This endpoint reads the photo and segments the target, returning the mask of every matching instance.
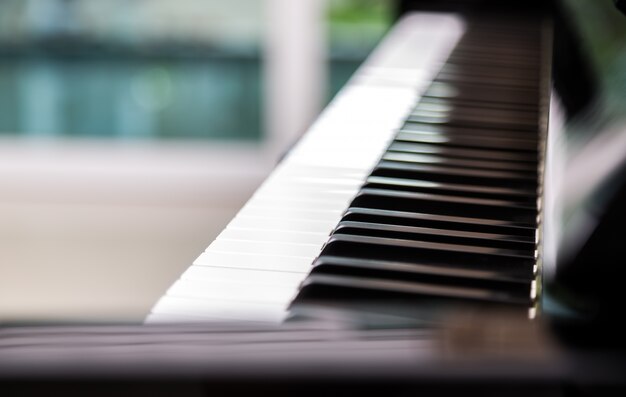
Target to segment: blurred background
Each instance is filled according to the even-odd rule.
[[[213,1],[199,0],[3,0],[0,4],[0,244],[0,321],[45,320],[103,320],[140,321],[175,278],[200,254],[239,209],[284,153],[342,86],[392,24],[393,2],[384,0],[248,0]]]

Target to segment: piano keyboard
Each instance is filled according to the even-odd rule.
[[[417,13],[402,19],[295,147],[224,230],[156,304],[146,321],[150,323],[174,321],[240,320],[281,322],[289,315],[320,306],[343,307],[374,300],[419,304],[472,302],[533,310],[536,301],[538,202],[541,136],[543,119],[541,101],[544,81],[540,72],[544,59],[541,21],[465,21],[454,15]]]

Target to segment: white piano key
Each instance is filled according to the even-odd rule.
[[[224,240],[216,240],[208,247],[211,251],[218,252],[232,252],[248,254],[258,254],[269,255],[290,256],[304,258],[313,258],[319,254],[321,246],[309,244],[299,244],[272,242],[273,243],[263,242],[246,241]]]
[[[425,70],[406,69],[364,65],[354,82],[360,85],[374,85],[411,87],[416,90],[423,87],[427,86],[430,73]]]
[[[261,270],[279,272],[296,272],[302,274],[306,274],[310,270],[313,258],[307,257],[300,257],[273,255],[234,253],[232,252],[228,253],[213,251],[204,251],[193,263],[193,265],[200,266],[207,266],[231,268]]]
[[[310,175],[311,176],[304,176],[304,175],[292,178],[294,182],[308,185],[312,187],[319,187],[325,189],[329,187],[333,187],[340,189],[353,190],[357,190],[363,183],[368,174],[369,173],[363,173],[365,174],[358,179],[332,178],[327,178]],[[289,178],[285,181],[289,182]]]
[[[291,208],[282,208],[257,206],[255,202],[249,202],[239,213],[241,216],[255,216],[272,217],[282,219],[286,218],[290,219],[299,220],[337,221],[341,216],[344,211],[342,210],[321,210],[313,209]]]
[[[282,166],[276,169],[267,181],[271,182],[275,179],[287,176],[294,176],[292,177],[304,176],[331,179],[354,180],[361,179],[366,171],[359,167],[358,170],[353,167],[335,166],[324,165],[320,160],[320,164],[302,165],[298,164],[295,158],[293,159],[290,158],[285,160]]]
[[[323,234],[328,235],[329,231],[337,225],[333,221],[337,218],[323,219],[295,219],[287,214],[276,217],[271,217],[264,214],[253,215],[251,214],[240,213],[234,218],[233,218],[226,228],[237,229],[264,230],[280,232],[299,232]]]
[[[235,280],[228,282],[208,280],[199,281],[195,280],[179,279],[170,288],[167,292],[167,295],[179,297],[185,297],[221,301],[268,303],[273,303],[284,305],[295,295],[295,289],[291,286],[263,285],[263,284],[239,282]]]
[[[294,189],[299,188],[308,188],[309,190],[330,191],[336,191],[351,192],[360,188],[368,175],[364,174],[358,178],[342,178],[336,177],[334,178],[320,177],[312,175],[307,176],[303,175],[284,176],[269,183],[261,187],[265,190],[280,189],[286,187],[290,187]]]
[[[328,200],[344,200],[352,198],[358,189],[357,187],[351,188],[342,188],[332,189],[318,188],[314,185],[310,184],[298,184],[292,183],[282,185],[278,184],[274,184],[263,187],[256,192],[256,195],[260,197],[286,197],[290,198],[301,197],[313,197]]]
[[[320,188],[316,183],[289,183],[290,179],[286,179],[285,183],[276,183],[265,186],[254,194],[257,199],[273,198],[278,199],[283,198],[289,200],[312,200],[330,202],[342,202],[351,198],[358,189],[362,187],[363,181],[354,186],[337,186],[335,190]]]
[[[279,242],[303,244],[319,246],[325,242],[328,238],[328,233],[324,233],[304,232],[300,231],[296,232],[292,231],[289,232],[259,229],[254,230],[246,229],[242,229],[227,227],[218,236],[216,240],[256,241],[263,242]]]
[[[226,226],[230,228],[264,230],[291,231],[300,231],[304,230],[312,232],[328,234],[329,230],[335,227],[336,223],[334,219],[331,221],[305,220],[297,220],[289,217],[275,218],[264,216],[242,216],[239,214]]]
[[[343,192],[338,192],[318,191],[315,189],[307,189],[283,188],[275,186],[269,186],[257,191],[255,195],[258,199],[265,200],[277,200],[284,199],[302,202],[323,202],[340,204],[350,200],[358,189],[350,189]]]
[[[346,207],[342,207],[335,202],[321,199],[287,198],[283,197],[279,198],[272,197],[268,198],[262,197],[255,197],[254,204],[256,207],[271,208],[277,208],[285,210],[290,209],[315,209],[321,211],[337,211]],[[346,200],[342,199],[341,203],[343,204]]]
[[[248,320],[257,321],[280,322],[286,314],[285,307],[279,305],[254,302],[224,301],[199,299],[179,297],[166,295],[166,298],[160,300],[154,308],[151,316],[155,316],[154,312],[159,313],[154,320],[160,322],[192,322],[196,320]]]
[[[256,283],[268,285],[278,285],[289,286],[295,289],[302,280],[302,274],[294,272],[279,272],[263,270],[242,269],[204,266],[198,266],[192,265],[182,274],[181,279],[198,280],[210,280],[228,282],[232,280],[237,280],[238,282],[251,283]]]

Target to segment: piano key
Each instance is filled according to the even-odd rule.
[[[526,212],[534,212],[535,208],[532,206],[520,205],[514,207],[510,201],[494,198],[478,198],[463,196],[444,195],[397,190],[392,187],[380,188],[372,188],[365,186],[359,192],[351,203],[358,207],[369,200],[364,197],[381,196],[391,199],[397,199],[399,205],[402,200],[407,200],[403,205],[410,206],[409,200],[424,201],[436,201],[442,203],[448,202],[462,205],[473,206],[481,206],[488,207],[496,213],[498,212],[497,208],[507,207],[504,212],[508,211],[521,213]]]
[[[435,182],[461,184],[472,184],[488,186],[502,186],[528,192],[533,192],[536,188],[537,176],[532,176],[509,171],[487,170],[473,170],[433,165],[409,164],[391,161],[383,160],[376,167],[372,172],[372,176],[379,176],[397,178],[417,179]]]
[[[539,108],[503,102],[468,100],[466,99],[452,98],[423,97],[415,108],[419,108],[426,111],[439,112],[449,112],[455,109],[471,109],[491,111],[506,111],[518,113],[524,117],[539,117]],[[527,138],[531,137],[531,134],[507,131],[507,135],[512,135],[523,136]],[[493,132],[490,130],[485,131],[480,129],[474,128],[475,132]]]
[[[283,199],[291,201],[304,202],[312,202],[331,203],[331,210],[338,206],[341,207],[342,203],[349,202],[349,198],[353,196],[356,189],[346,189],[342,192],[334,192],[311,188],[312,187],[298,189],[290,188],[290,189],[272,186],[266,186],[255,193],[256,198],[262,203],[266,200],[279,200]],[[322,208],[328,208],[323,206]]]
[[[487,77],[492,76],[505,77],[511,79],[513,83],[518,81],[531,82],[535,84],[536,87],[539,82],[541,76],[536,69],[512,68],[502,68],[490,66],[479,66],[465,63],[465,64],[451,62],[447,62],[440,71],[439,76],[443,74],[461,74],[467,76],[476,76]],[[521,49],[517,47],[516,51],[521,51]]]
[[[532,167],[531,164],[525,163],[506,162],[490,160],[478,160],[462,159],[412,153],[401,153],[392,151],[384,154],[382,158],[384,160],[421,164],[442,164],[440,165],[477,169],[497,169],[509,171],[527,172],[536,175],[537,173],[536,167]]]
[[[437,154],[448,157],[474,159],[483,160],[492,159],[501,161],[524,162],[532,164],[536,164],[537,160],[537,156],[531,153],[510,151],[494,150],[467,148],[462,148],[446,146],[430,143],[416,143],[414,142],[397,139],[388,147],[388,152],[402,152],[424,154]]]
[[[445,125],[454,126],[458,125],[499,130],[504,129],[509,129],[519,131],[531,131],[536,130],[536,125],[535,121],[527,122],[516,120],[500,121],[487,119],[479,113],[471,114],[451,114],[439,115],[430,113],[426,114],[415,110],[410,117],[408,121],[422,123],[429,123],[437,125]]]
[[[536,223],[536,210],[531,207],[512,207],[509,203],[504,201],[462,197],[456,197],[419,193],[368,188],[360,191],[351,204],[354,207],[383,209],[413,212],[426,212],[435,214],[504,220],[510,220],[531,226]]]
[[[509,57],[502,55],[491,54],[486,50],[480,53],[469,50],[465,51],[457,51],[450,57],[450,61],[454,63],[465,63],[479,65],[486,65],[502,67],[523,68],[532,68],[537,66],[537,59],[526,59],[522,56],[516,57]]]
[[[511,189],[503,189],[482,186],[440,183],[410,179],[383,177],[374,176],[367,179],[363,187],[373,189],[386,189],[390,190],[423,193],[461,197],[465,197],[495,199],[509,202],[515,206],[537,207],[537,198],[525,192],[522,192]]]
[[[300,231],[305,230],[309,232],[320,233],[327,233],[336,223],[334,218],[330,221],[310,220],[294,219],[290,217],[274,218],[267,216],[247,216],[238,215],[227,225],[230,228],[261,230],[292,231]]]
[[[322,255],[312,264],[312,271],[332,271],[328,268],[342,268],[346,269],[351,268],[358,272],[369,269],[376,270],[383,270],[401,273],[414,273],[422,275],[432,275],[444,278],[458,278],[470,280],[474,279],[505,283],[514,283],[518,284],[522,287],[527,285],[533,278],[523,277],[516,275],[504,274],[498,271],[492,271],[485,269],[468,268],[449,266],[443,266],[438,263],[431,263],[415,258],[408,262],[385,260],[378,260],[353,257],[345,257],[326,255]]]
[[[466,105],[457,104],[453,107],[445,107],[443,106],[435,107],[431,104],[424,105],[418,104],[411,113],[411,118],[421,117],[436,120],[445,119],[449,125],[462,125],[466,127],[471,127],[480,123],[480,127],[485,126],[488,128],[493,129],[492,125],[498,126],[503,125],[508,126],[512,125],[515,127],[507,129],[516,131],[520,130],[524,131],[534,131],[539,121],[538,116],[535,112],[529,112],[524,109],[494,109],[487,107],[483,107],[478,104]],[[523,130],[521,126],[525,127]]]
[[[498,130],[475,128],[467,126],[448,126],[411,122],[407,121],[400,129],[404,132],[414,132],[424,134],[465,137],[470,136],[475,136],[483,139],[506,140],[513,144],[521,143],[526,144],[533,142],[535,151],[539,143],[539,137],[525,132],[506,130]],[[423,106],[454,106],[456,105],[427,103]],[[446,100],[438,100],[437,101],[443,102]]]
[[[166,316],[163,318],[152,318],[152,322],[174,322],[181,323],[197,321],[218,320],[241,320],[256,321],[279,322],[283,320],[286,314],[285,308],[279,307],[273,304],[267,304],[256,302],[224,301],[213,299],[202,299],[173,296],[168,295],[156,304],[153,312],[158,312],[160,316]]]
[[[258,206],[253,202],[242,208],[238,214],[242,216],[269,217],[280,219],[285,219],[302,220],[306,221],[313,220],[336,222],[343,212],[343,210],[322,210],[312,209],[290,208],[282,208]]]
[[[471,246],[467,245],[413,241],[376,237],[344,235],[338,234],[331,237],[320,255],[343,256],[405,262],[413,261],[438,263],[443,266],[459,267],[495,271],[499,271],[507,275],[521,277],[531,277],[535,274],[534,263],[534,256],[522,251]]]
[[[528,250],[532,254],[535,247],[534,241],[525,241],[514,236],[503,234],[488,233],[461,231],[401,225],[393,225],[382,223],[351,221],[341,221],[332,234],[344,234],[391,238],[404,239],[408,239],[418,241],[426,241],[483,246],[483,247],[506,248],[521,250]]]
[[[453,72],[441,73],[437,76],[438,81],[452,83],[461,82],[471,84],[482,84],[480,85],[508,88],[524,88],[536,86],[536,82],[530,80],[520,79],[516,76],[493,76],[473,74],[459,70]]]
[[[343,198],[339,205],[335,202],[336,201],[311,198],[307,199],[302,197],[294,198],[290,198],[282,197],[278,198],[274,197],[256,197],[254,203],[255,207],[288,209],[315,208],[321,211],[341,211],[341,203],[343,203]]]
[[[279,189],[285,189],[291,186],[291,185],[323,191],[324,190],[338,190],[351,191],[357,189],[367,175],[366,171],[359,175],[343,175],[339,172],[333,176],[330,171],[318,172],[310,172],[307,176],[304,172],[300,171],[289,174],[285,172],[268,182],[263,184],[255,194],[262,192],[262,190]],[[367,163],[370,168],[376,162],[372,161]],[[322,167],[315,167],[319,170]],[[330,175],[323,175],[328,172]]]
[[[219,252],[211,250],[203,252],[193,263],[194,266],[207,266],[242,269],[261,270],[277,272],[289,272],[305,274],[310,270],[312,259],[308,256],[300,257],[236,252]]]
[[[424,93],[424,97],[445,98],[455,98],[469,100],[490,101],[537,107],[537,97],[536,93],[530,90],[510,89],[506,89],[498,87],[485,87],[479,84],[472,84],[455,82],[454,84],[444,82],[434,81]]]
[[[383,172],[384,169],[387,172],[393,172],[390,170],[401,171],[407,173],[428,173],[432,175],[438,175],[452,177],[483,178],[484,180],[503,179],[509,182],[517,181],[521,183],[527,181],[531,183],[537,179],[536,173],[531,173],[515,170],[503,170],[474,168],[470,169],[466,167],[460,168],[455,167],[444,164],[422,164],[415,162],[401,161],[383,158],[376,166],[376,172]]]
[[[380,301],[382,299],[391,302],[389,306],[394,304],[413,305],[421,303],[429,306],[444,304],[456,304],[474,302],[497,303],[520,306],[522,308],[527,309],[531,302],[530,298],[524,299],[505,293],[499,293],[488,289],[439,286],[428,283],[421,283],[402,281],[391,281],[374,278],[343,276],[311,275],[303,284],[298,302],[306,304],[308,300],[316,303],[327,302],[333,305],[340,305],[357,301],[362,301],[367,303]]]
[[[197,266],[193,265],[182,274],[181,279],[194,280],[212,280],[217,282],[221,281],[226,283],[234,280],[245,283],[256,283],[268,285],[289,286],[294,289],[302,280],[300,272],[275,272],[258,269],[251,269],[231,268],[211,266]]]
[[[167,290],[167,295],[177,297],[182,297],[229,302],[247,302],[273,304],[283,304],[293,298],[294,290],[292,286],[265,285],[252,282],[247,283],[236,280],[231,280],[227,282],[212,280],[199,280],[179,279]]]
[[[523,110],[529,113],[533,113],[539,115],[540,110],[538,104],[520,104],[497,101],[492,98],[488,99],[481,99],[462,97],[449,97],[429,96],[425,96],[420,99],[420,104],[423,106],[435,105],[456,106],[466,106],[471,105],[478,106],[482,108],[491,109]],[[516,132],[508,131],[509,135],[511,135]],[[530,137],[531,135],[525,133],[522,135]],[[481,131],[478,129],[473,129],[476,131]]]
[[[255,192],[256,195],[261,196],[266,196],[277,195],[290,197],[291,195],[296,196],[305,193],[313,196],[335,198],[348,197],[353,194],[358,185],[351,185],[343,187],[330,184],[321,187],[322,184],[312,182],[306,183],[293,178],[281,179],[279,183],[268,184],[261,187]]]
[[[540,55],[542,47],[536,33],[522,36],[522,35],[517,34],[511,37],[511,35],[499,35],[497,40],[493,40],[493,33],[489,34],[484,30],[472,28],[471,32],[465,35],[460,42],[460,45],[480,45],[487,49],[511,49],[513,48],[522,52],[538,52]],[[534,68],[528,68],[538,73],[540,72]]]
[[[363,267],[352,264],[337,264],[330,260],[316,262],[311,271],[311,275],[332,275],[362,277],[372,279],[406,282],[425,283],[440,286],[470,288],[478,288],[491,291],[520,300],[525,300],[529,305],[531,298],[531,285],[525,280],[516,280],[500,278],[491,278],[463,277],[459,275],[458,268],[455,275],[447,274],[438,274],[430,272],[418,272],[416,267],[408,271],[400,270],[396,267],[381,266],[380,262],[375,265],[367,264]],[[355,262],[363,264],[363,260]]]
[[[290,163],[288,167],[282,167],[275,172],[262,186],[273,185],[279,185],[286,184],[293,180],[301,183],[320,184],[329,184],[333,185],[342,184],[349,186],[356,186],[363,178],[366,173],[362,170],[358,172],[351,169],[348,170],[336,167],[330,167],[322,164],[303,166],[304,165]],[[367,165],[372,161],[368,161]]]
[[[510,152],[516,153],[521,160],[530,161],[536,161],[537,155],[537,146],[533,142],[516,145],[513,150],[510,145],[513,142],[509,141],[509,145],[507,146],[504,139],[497,140],[491,140],[487,138],[476,137],[476,141],[468,137],[445,135],[442,134],[438,135],[426,133],[422,133],[415,131],[401,130],[395,138],[395,142],[411,142],[436,145],[449,146],[453,146],[470,149],[501,151],[507,154]],[[504,156],[504,153],[499,156]]]
[[[247,229],[241,229],[230,227],[226,227],[218,236],[216,240],[258,241],[261,242],[280,242],[315,245],[318,246],[324,243],[328,237],[327,233],[304,232],[300,231],[278,231],[261,228],[253,230]]]
[[[450,14],[422,14],[416,13],[403,20],[401,24],[397,24],[386,40],[389,44],[377,48],[364,64],[375,65],[382,68],[413,70],[426,70],[433,69],[446,58],[461,37],[465,29],[465,25],[462,20]]]
[[[534,227],[524,225],[518,222],[503,220],[434,214],[430,213],[411,212],[368,208],[350,207],[341,220],[394,224],[421,227],[427,227],[468,231],[472,232],[489,233],[514,235],[529,241],[534,241],[536,232]]]
[[[279,256],[290,256],[310,259],[315,257],[320,252],[320,246],[313,244],[298,244],[294,243],[264,242],[237,240],[215,240],[207,247],[213,252],[235,252],[245,254],[278,255]]]

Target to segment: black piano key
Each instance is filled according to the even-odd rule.
[[[538,47],[541,39],[541,30],[538,28],[536,20],[525,20],[518,16],[514,18],[504,18],[500,16],[497,21],[493,19],[486,19],[480,20],[476,17],[472,17],[472,23],[469,27],[465,36],[461,40],[461,44],[468,41],[475,40],[477,44],[487,46],[494,43],[511,42],[514,44],[521,44],[526,43],[527,46],[531,46]]]
[[[338,256],[324,255],[317,258],[312,266],[312,271],[328,272],[333,271],[338,271],[341,267],[343,272],[352,272],[352,274],[370,270],[395,272],[399,274],[404,274],[408,277],[412,277],[413,274],[420,275],[429,275],[438,277],[442,279],[461,279],[469,281],[472,280],[482,280],[500,285],[507,285],[516,284],[516,288],[522,287],[530,284],[534,277],[521,277],[517,274],[506,274],[499,271],[492,271],[488,269],[478,269],[462,267],[448,266],[444,266],[439,263],[433,263],[425,261],[421,262],[417,257],[408,262],[385,260],[376,260],[369,258],[361,258],[345,256]]]
[[[536,134],[530,134],[524,131],[501,130],[487,129],[464,126],[456,126],[438,125],[426,123],[410,122],[405,122],[400,130],[407,132],[416,132],[426,134],[467,137],[470,136],[485,139],[504,140],[508,141],[512,145],[533,143],[535,150],[538,146],[539,138]],[[426,104],[430,106],[450,106],[445,104],[445,100],[439,100],[440,104]]]
[[[392,161],[419,164],[434,164],[446,166],[474,169],[493,170],[493,169],[526,173],[532,175],[537,175],[536,165],[534,168],[532,163],[522,163],[508,162],[489,160],[462,159],[456,158],[449,158],[441,156],[430,155],[411,153],[388,152],[383,155],[382,159]]]
[[[493,234],[419,227],[399,225],[392,225],[367,222],[347,221],[341,221],[335,229],[333,234],[342,234],[357,235],[419,241],[427,241],[444,243],[472,245],[487,247],[513,249],[521,251],[527,250],[532,254],[535,248],[534,242],[521,241],[513,236],[498,234]]]
[[[428,116],[427,112],[432,112],[436,115],[441,115],[445,114],[451,117],[456,116],[457,118],[468,117],[475,114],[482,117],[486,123],[489,122],[495,123],[500,122],[521,122],[525,123],[532,122],[536,124],[538,117],[537,109],[530,109],[524,106],[511,106],[507,109],[494,109],[488,106],[482,106],[480,102],[461,104],[457,104],[453,107],[451,102],[444,105],[435,106],[434,104],[424,101],[417,104],[414,109],[414,113],[421,111],[424,116]]]
[[[536,182],[538,176],[534,173],[530,173],[514,170],[484,169],[472,168],[462,168],[450,166],[443,164],[422,164],[414,162],[400,161],[395,160],[381,159],[375,168],[372,175],[375,175],[376,170],[381,169],[389,169],[410,172],[430,172],[438,174],[474,178],[479,178],[505,180],[516,180]]]
[[[435,194],[479,198],[496,199],[511,202],[513,205],[520,206],[536,207],[537,203],[537,198],[535,194],[529,194],[528,192],[511,189],[496,187],[470,185],[438,183],[411,179],[394,178],[384,177],[372,176],[367,178],[363,188],[388,189]]]
[[[461,184],[471,184],[485,186],[501,186],[512,188],[531,193],[536,191],[537,185],[537,177],[508,171],[471,170],[435,165],[409,164],[391,161],[383,160],[376,167],[372,172],[372,176],[380,176],[431,181],[438,182]]]
[[[352,276],[394,281],[403,281],[453,287],[472,288],[477,288],[496,291],[521,299],[530,299],[531,293],[531,280],[513,279],[500,276],[485,271],[472,273],[464,269],[444,269],[440,267],[427,266],[414,264],[404,264],[392,262],[362,260],[352,258],[324,257],[315,261],[311,271],[311,275],[331,275]]]
[[[520,79],[515,76],[507,75],[503,73],[490,76],[477,73],[471,73],[460,70],[449,70],[447,71],[443,71],[437,75],[437,81],[446,82],[453,84],[459,82],[471,84],[481,84],[487,86],[491,86],[507,88],[527,88],[532,89],[538,86],[537,82],[532,80]]]
[[[481,199],[465,197],[456,197],[379,189],[362,189],[353,200],[350,207],[358,207],[384,209],[412,212],[425,212],[444,215],[478,217],[494,219],[510,220],[531,226],[536,224],[536,210],[532,207],[512,206],[507,202],[496,200]]]
[[[478,113],[468,113],[464,114],[452,112],[448,114],[435,114],[427,112],[414,111],[409,117],[407,121],[414,122],[440,125],[461,126],[467,126],[499,130],[504,129],[508,129],[518,131],[527,131],[532,132],[537,130],[538,122],[534,121],[510,120],[503,120],[489,119]]]
[[[509,67],[519,69],[532,69],[537,67],[537,60],[533,59],[524,59],[524,57],[512,57],[500,56],[496,54],[490,54],[486,51],[481,53],[468,50],[464,51],[456,51],[447,59],[452,63],[460,63],[476,65],[486,65],[505,68]]]
[[[447,120],[448,125],[462,125],[466,127],[471,127],[479,123],[494,129],[493,126],[508,125],[514,124],[519,126],[515,128],[501,128],[502,130],[523,131],[527,131],[532,127],[536,131],[539,120],[538,115],[534,112],[530,112],[523,109],[518,110],[504,109],[493,109],[486,107],[481,107],[476,104],[472,105],[442,106],[434,106],[428,103],[420,104],[412,111],[408,120],[410,123],[414,119],[420,117],[436,120]],[[532,136],[536,138],[535,134],[526,134]],[[483,127],[477,127],[474,129],[483,129]],[[522,125],[525,129],[521,129]]]
[[[521,152],[483,149],[469,148],[462,148],[449,146],[445,146],[434,143],[409,141],[397,139],[390,144],[387,150],[389,152],[397,152],[423,154],[434,154],[449,158],[458,158],[484,160],[492,160],[512,162],[517,162],[533,164],[537,163],[537,155],[527,152]]]
[[[434,145],[438,145],[444,147],[454,147],[464,149],[471,149],[501,151],[500,157],[505,157],[507,153],[516,153],[518,156],[509,156],[510,159],[518,159],[530,162],[536,162],[538,157],[538,146],[533,142],[515,142],[516,146],[511,146],[513,143],[510,139],[507,146],[506,138],[496,139],[491,139],[487,137],[476,136],[476,137],[448,134],[448,135],[428,133],[423,133],[416,131],[417,127],[409,129],[416,125],[413,123],[410,124],[406,123],[407,129],[401,129],[396,136],[394,142],[400,142],[421,143]]]
[[[421,227],[438,228],[446,230],[455,230],[484,233],[503,234],[514,236],[522,241],[535,242],[535,228],[530,226],[524,225],[519,222],[478,218],[474,218],[463,216],[454,216],[425,213],[378,209],[356,207],[352,207],[347,210],[342,218],[343,221],[353,221]]]
[[[474,32],[469,32],[463,37],[459,43],[459,46],[465,45],[470,46],[480,45],[487,49],[493,49],[497,50],[502,49],[514,49],[523,53],[529,52],[534,53],[541,52],[541,48],[537,42],[537,38],[532,36],[526,37],[517,36],[513,37],[500,36],[497,40],[493,40],[493,35],[486,37],[475,30]],[[539,73],[535,68],[531,68],[537,73]]]
[[[332,275],[321,275],[311,274],[303,283],[297,302],[303,304],[311,303],[318,304],[325,302],[341,306],[356,302],[368,303],[384,301],[391,303],[416,305],[423,304],[434,306],[474,302],[513,305],[527,307],[532,303],[532,299],[513,296],[509,293],[486,289],[432,285],[434,284],[403,281],[396,281],[373,278]]]
[[[535,114],[539,115],[539,106],[536,104],[531,105],[519,104],[490,100],[481,100],[453,97],[426,96],[421,98],[419,105],[424,106],[432,105],[433,106],[444,106],[442,105],[451,106],[475,106],[488,109],[522,110],[529,113]],[[523,136],[527,137],[531,137],[533,135],[524,133]],[[509,135],[513,135],[514,131],[509,131]]]
[[[512,104],[534,107],[536,107],[538,102],[538,95],[537,90],[507,89],[496,87],[486,87],[480,84],[456,83],[453,85],[449,83],[434,81],[424,93],[424,97],[445,98],[452,98],[470,101],[489,101]]]
[[[468,64],[458,64],[451,62],[447,62],[441,69],[438,77],[443,74],[462,75],[465,77],[494,77],[505,78],[515,83],[520,80],[526,84],[533,83],[535,87],[538,87],[540,80],[540,73],[535,69],[511,68],[505,68],[489,66],[483,66]]]
[[[494,45],[488,45],[491,43],[496,44],[501,43],[501,39],[505,38],[511,41],[517,41],[516,45],[520,42],[516,39],[506,38],[506,34],[503,38],[491,38],[491,40],[486,40],[482,43],[475,44],[468,40],[474,34],[479,32],[471,32],[465,38],[465,40],[461,40],[451,55],[457,56],[466,55],[482,59],[488,59],[495,58],[509,60],[520,60],[515,64],[520,65],[534,64],[536,66],[541,54],[538,47],[523,47],[519,48]]]
[[[447,267],[487,270],[500,273],[512,277],[532,277],[535,273],[534,264],[536,259],[525,250],[517,250],[466,245],[405,240],[377,237],[333,234],[323,249],[320,256],[329,255],[404,262],[432,263]]]
[[[522,59],[527,55],[508,56],[502,52],[502,48],[498,46],[492,46],[494,54],[487,54],[491,50],[486,48],[484,52],[473,51],[469,47],[462,51],[456,51],[450,55],[446,64],[459,65],[468,68],[499,68],[505,71],[520,71],[529,73],[536,72],[536,59],[536,54],[531,51],[526,52],[531,56],[527,59]],[[496,53],[501,54],[499,57]]]
[[[414,108],[413,112],[423,112],[426,116],[429,111],[438,116],[440,115],[457,114],[461,116],[468,114],[476,114],[482,116],[486,121],[493,120],[497,121],[502,120],[511,122],[515,121],[532,122],[536,123],[539,118],[539,113],[538,109],[520,105],[501,103],[497,108],[493,102],[467,101],[463,102],[457,99],[451,98],[439,98],[429,97],[418,103]],[[515,131],[517,130],[508,130],[509,135],[513,135],[527,138],[532,137],[537,138],[536,135]],[[482,131],[478,127],[473,130]],[[497,134],[490,134],[496,137]],[[464,126],[467,128],[472,126]]]

